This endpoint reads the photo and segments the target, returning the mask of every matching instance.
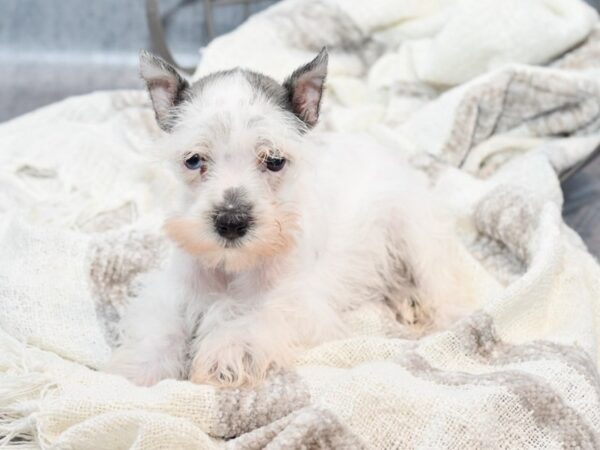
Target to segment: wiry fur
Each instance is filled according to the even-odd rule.
[[[193,382],[238,385],[254,383],[273,370],[291,365],[299,350],[346,333],[341,313],[369,302],[385,302],[396,311],[399,320],[419,332],[445,326],[459,314],[456,281],[451,273],[454,243],[446,223],[439,218],[422,176],[408,168],[393,151],[364,136],[333,137],[306,132],[317,118],[327,58],[323,54],[296,72],[284,86],[274,86],[272,80],[241,70],[218,73],[190,87],[169,117],[177,118],[165,128],[171,131],[155,145],[162,158],[170,165],[180,183],[180,201],[166,221],[165,231],[175,244],[167,269],[151,275],[142,294],[135,300],[123,321],[124,345],[116,351],[111,368],[144,385],[169,377],[190,378]],[[217,235],[211,220],[215,208],[232,189],[242,193],[252,212],[252,224],[247,234],[231,243]],[[268,155],[284,156],[288,162],[281,172],[268,172],[262,163]],[[205,172],[188,170],[182,162],[196,152],[206,159]]]

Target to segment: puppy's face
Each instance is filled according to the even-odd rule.
[[[263,75],[239,69],[211,74],[191,84],[166,62],[148,54],[141,55],[141,73],[147,84],[159,126],[167,133],[157,144],[181,183],[181,203],[165,225],[168,236],[186,251],[200,259],[205,265],[230,271],[240,271],[256,265],[263,259],[286,251],[293,244],[297,217],[294,200],[295,182],[302,157],[302,140],[309,129],[316,124],[327,65],[327,55],[324,49],[314,60],[294,72],[282,85]]]

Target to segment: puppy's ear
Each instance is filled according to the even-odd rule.
[[[315,126],[318,120],[321,99],[325,80],[327,73],[328,56],[327,49],[324,47],[316,57],[310,62],[294,71],[292,75],[284,82],[283,86],[288,92],[289,97],[294,114],[298,117],[309,127]]]
[[[173,109],[181,102],[184,97],[184,93],[189,86],[188,82],[180,75],[176,69],[162,59],[146,51],[140,52],[140,73],[146,84],[153,106],[158,124],[164,131],[170,131],[172,127],[172,115]]]

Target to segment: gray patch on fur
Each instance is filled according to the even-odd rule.
[[[287,90],[279,83],[270,77],[259,73],[246,70],[242,70],[243,76],[248,80],[254,91],[261,94],[273,104],[278,106],[282,109],[292,112],[292,105]]]
[[[192,85],[190,99],[196,97],[201,96],[203,91],[211,84],[224,78],[230,77],[236,74],[242,74],[250,85],[256,96],[260,95],[275,107],[288,112],[296,118],[292,105],[289,91],[274,79],[264,74],[240,68],[233,69],[215,72],[207,75],[198,80]],[[304,131],[304,125],[299,120],[297,123],[299,131]]]
[[[233,75],[241,69],[237,69],[224,70],[211,73],[197,80],[191,87],[192,95],[197,96],[201,95],[204,89],[208,86],[216,81]]]
[[[233,211],[238,211],[241,213],[250,213],[252,208],[251,204],[247,198],[246,191],[242,188],[229,188],[224,192],[223,201],[216,209],[218,210]]]
[[[193,96],[200,96],[206,87],[221,79],[233,76],[238,73],[242,74],[256,93],[260,93],[273,104],[283,109],[291,111],[291,104],[287,92],[282,85],[270,77],[266,75],[245,69],[236,68],[233,69],[215,72],[207,75],[201,78],[192,85]]]
[[[141,53],[140,60],[155,67],[164,74],[165,79],[155,78],[149,79],[144,77],[148,91],[154,106],[155,114],[158,125],[166,132],[170,132],[176,123],[181,104],[201,96],[206,87],[221,79],[241,74],[248,82],[256,96],[260,95],[275,107],[290,113],[296,120],[298,131],[302,133],[306,131],[306,126],[314,126],[316,122],[312,123],[305,118],[306,114],[301,108],[303,102],[294,101],[296,88],[302,76],[325,65],[325,69],[320,81],[319,90],[319,99],[316,105],[316,118],[318,116],[326,73],[326,68],[328,57],[327,52],[324,47],[315,59],[294,71],[291,76],[287,78],[283,85],[267,75],[241,68],[237,68],[215,72],[202,77],[191,85],[170,65],[160,58],[146,52]],[[169,109],[166,113],[159,114],[152,91],[169,83],[169,80],[175,84],[175,90],[171,94]]]
[[[418,276],[412,263],[407,256],[406,243],[391,229],[388,233],[387,254],[387,263],[378,269],[383,284],[383,301],[393,312],[398,322],[413,328],[412,333],[419,334],[428,328],[433,322],[431,311],[423,305],[418,294]]]

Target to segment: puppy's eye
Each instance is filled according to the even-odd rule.
[[[268,170],[273,172],[277,172],[281,170],[285,166],[286,162],[286,159],[282,157],[278,157],[270,156],[265,159],[265,165]]]
[[[203,167],[204,161],[202,157],[198,154],[194,154],[185,159],[184,163],[187,168],[191,170],[195,170],[202,169]]]

